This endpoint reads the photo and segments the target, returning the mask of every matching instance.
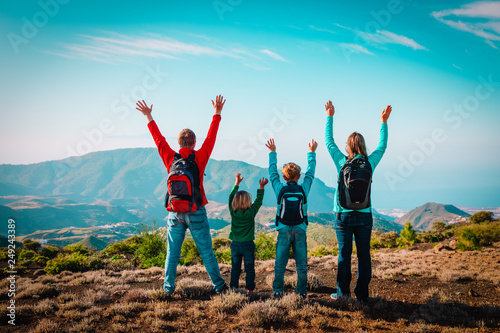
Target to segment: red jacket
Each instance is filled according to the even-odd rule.
[[[203,183],[204,172],[215,144],[218,129],[221,119],[221,115],[214,115],[206,138],[199,150],[194,150],[187,148],[182,148],[178,151],[182,158],[186,158],[194,151],[195,153],[195,161],[199,169],[200,173],[199,177],[200,179],[201,194],[203,198],[202,206],[206,205],[208,201],[206,198]],[[159,130],[154,120],[148,123],[148,127],[158,148],[159,153],[168,172],[170,172],[170,168],[176,152],[169,146]]]

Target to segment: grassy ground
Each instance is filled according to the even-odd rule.
[[[296,280],[294,261],[290,261],[286,277],[287,294],[280,300],[270,298],[274,266],[274,261],[256,261],[257,287],[255,295],[249,296],[242,290],[214,296],[207,274],[202,266],[179,267],[176,292],[173,297],[166,297],[162,289],[163,269],[111,271],[103,270],[80,273],[63,272],[55,276],[45,276],[41,270],[32,270],[17,280],[16,311],[16,326],[7,325],[6,305],[0,311],[2,319],[0,330],[12,332],[123,332],[146,331],[150,332],[171,331],[196,332],[265,332],[272,331],[295,332],[373,332],[500,332],[500,242],[479,252],[435,251],[430,244],[423,244],[410,250],[381,250],[373,253],[373,277],[370,287],[371,298],[367,304],[362,304],[353,299],[332,300],[329,295],[335,291],[336,256],[309,259],[309,294],[305,300],[294,294],[293,289]],[[0,285],[0,301],[5,305],[9,299],[7,292],[8,280],[3,280]],[[230,265],[220,264],[222,275],[229,283]],[[355,277],[356,261],[353,257],[353,277]],[[244,273],[239,284],[244,287]]]

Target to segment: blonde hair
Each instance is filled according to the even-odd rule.
[[[347,143],[347,147],[348,147],[350,152],[348,158],[351,158],[356,154],[368,157],[364,138],[363,137],[360,133],[354,132],[348,138]]]
[[[241,210],[245,210],[249,209],[252,205],[252,197],[250,193],[246,191],[238,191],[235,195],[231,204],[234,211]]]
[[[178,138],[178,142],[181,148],[190,148],[195,144],[196,140],[196,136],[194,132],[192,130],[188,129],[184,129],[179,133]]]
[[[296,180],[300,177],[301,171],[301,167],[294,163],[288,163],[284,165],[282,169],[282,173],[286,178],[288,180]]]

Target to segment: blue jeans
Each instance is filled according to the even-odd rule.
[[[368,300],[369,293],[368,288],[371,278],[372,271],[371,267],[370,244],[371,232],[373,224],[372,213],[363,213],[354,211],[346,213],[336,214],[335,229],[339,247],[337,282],[337,296],[350,296],[351,268],[352,241],[354,236],[357,252],[358,261],[357,282],[354,291],[357,298],[361,300]]]
[[[307,295],[307,241],[306,232],[298,226],[287,226],[278,230],[278,236],[276,248],[275,273],[275,277],[273,283],[273,293],[283,293],[284,289],[284,279],[286,267],[289,257],[290,246],[292,247],[296,263],[297,279],[296,292],[301,295]]]
[[[219,292],[225,285],[225,281],[221,276],[217,260],[212,248],[212,243],[206,209],[202,207],[195,212],[189,213],[181,213],[169,212],[167,223],[167,233],[168,237],[167,244],[167,253],[165,263],[165,267],[164,290],[168,293],[173,293],[175,289],[175,281],[177,274],[177,267],[180,257],[182,244],[184,240],[187,228],[189,228],[204,264],[215,290]]]
[[[255,267],[254,263],[255,259],[255,251],[256,247],[253,241],[249,241],[243,242],[231,241],[231,258],[232,262],[231,273],[230,288],[239,288],[239,280],[241,273],[242,258],[244,260],[244,264],[246,276],[246,290],[255,290]]]

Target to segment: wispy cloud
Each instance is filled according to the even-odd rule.
[[[325,32],[333,34],[336,34],[336,32],[325,28],[320,28],[313,25],[309,25],[309,28],[312,30],[320,32]]]
[[[459,8],[432,12],[431,15],[439,21],[457,30],[468,32],[484,39],[487,44],[496,49],[499,49],[492,41],[500,41],[500,1],[478,1],[464,5]],[[464,19],[469,19],[469,21],[461,21]]]
[[[274,59],[279,61],[286,62],[288,61],[285,59],[280,55],[274,52],[267,49],[263,49],[259,51],[260,53],[265,54]]]
[[[351,43],[341,43],[338,45],[342,48],[347,49],[353,52],[354,53],[364,53],[370,55],[374,55],[363,46],[357,44]]]
[[[414,40],[408,37],[401,35],[385,30],[378,30],[374,33],[369,33],[361,31],[337,24],[335,25],[341,28],[352,31],[356,35],[367,44],[378,47],[389,44],[395,44],[411,48],[414,50],[423,50],[428,51],[427,48],[418,43]],[[366,47],[368,45],[362,45],[358,44],[349,44],[352,45],[358,45],[360,49],[362,48],[368,51]],[[372,54],[371,52],[366,54]]]

